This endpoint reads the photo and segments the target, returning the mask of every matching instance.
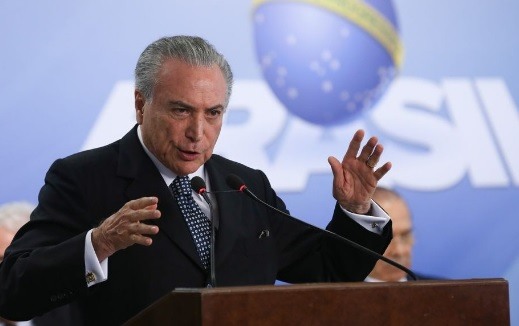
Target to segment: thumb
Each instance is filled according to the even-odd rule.
[[[329,157],[328,158],[328,163],[330,164],[331,168],[334,178],[336,178],[342,176],[342,166],[340,162],[335,157],[331,156]]]

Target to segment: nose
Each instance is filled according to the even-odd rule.
[[[205,120],[201,117],[195,115],[191,117],[191,118],[186,129],[186,137],[192,141],[197,142],[201,140],[204,133],[204,128]]]

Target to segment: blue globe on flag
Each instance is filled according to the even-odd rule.
[[[402,61],[402,47],[398,33],[398,26],[391,0],[255,0],[254,4],[253,17],[256,54],[265,79],[276,96],[291,113],[311,123],[324,126],[332,126],[342,124],[356,119],[360,113],[373,107],[396,76]]]

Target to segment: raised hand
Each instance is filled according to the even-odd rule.
[[[353,213],[364,214],[369,211],[372,196],[376,188],[378,182],[391,168],[391,163],[387,162],[377,169],[375,168],[381,157],[383,150],[383,146],[379,144],[377,137],[371,137],[363,147],[359,155],[357,157],[364,135],[364,131],[360,129],[356,131],[343,158],[342,163],[334,157],[329,157],[328,161],[331,167],[334,176],[333,185],[333,195],[342,207]]]
[[[158,226],[141,223],[141,221],[160,218],[161,214],[157,209],[158,198],[154,197],[145,197],[127,202],[121,209],[106,219],[96,228],[92,231],[92,243],[99,261],[102,261],[119,250],[124,249],[132,245],[137,244],[148,246],[152,244],[152,239],[145,235],[150,235],[157,234],[159,230]]]

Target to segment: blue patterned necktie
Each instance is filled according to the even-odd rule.
[[[176,199],[189,228],[196,246],[197,250],[202,262],[203,266],[207,269],[209,265],[210,251],[210,246],[211,226],[210,221],[193,199],[189,176],[177,176],[171,184],[170,188]]]

